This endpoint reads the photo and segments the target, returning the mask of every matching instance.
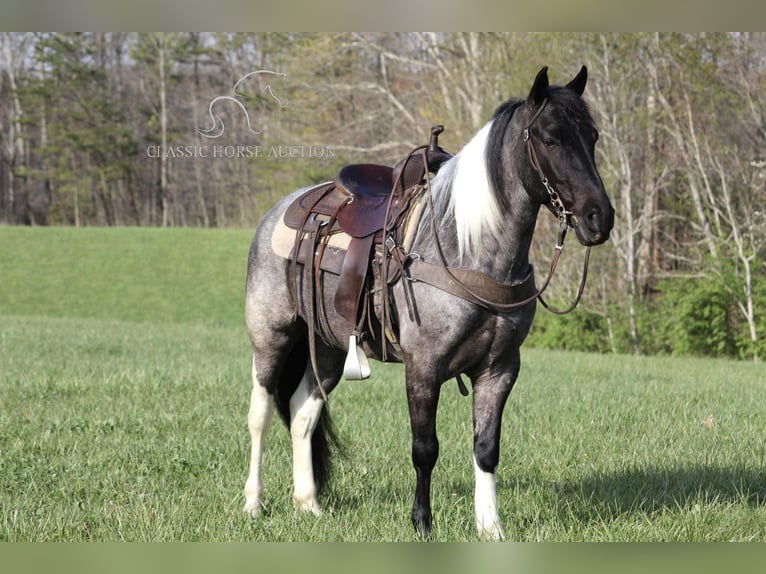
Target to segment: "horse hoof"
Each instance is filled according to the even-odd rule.
[[[432,528],[432,517],[430,511],[419,511],[413,510],[411,516],[411,520],[416,533],[421,537],[426,538],[430,536]]]
[[[243,512],[252,519],[257,519],[261,512],[261,506],[258,500],[246,502],[244,507]]]
[[[483,541],[504,541],[505,539],[504,533],[499,523],[494,522],[489,526],[477,525],[479,539]]]
[[[307,499],[299,499],[294,497],[294,503],[297,509],[302,512],[311,513],[317,516],[321,516],[322,511],[316,499],[312,497]]]

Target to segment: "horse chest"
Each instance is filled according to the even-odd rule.
[[[531,311],[524,309],[511,314],[495,315],[488,318],[483,325],[477,328],[473,337],[482,344],[482,348],[478,349],[486,359],[487,363],[491,364],[505,361],[509,353],[515,353],[521,345],[529,332],[534,316],[534,303]]]

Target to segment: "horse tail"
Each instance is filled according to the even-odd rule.
[[[321,412],[317,426],[312,436],[312,463],[316,487],[319,494],[323,493],[330,480],[332,472],[332,463],[333,451],[337,452],[341,452],[342,448],[334,427],[327,405],[325,405]]]
[[[317,425],[312,435],[311,443],[312,447],[312,466],[317,493],[321,494],[329,483],[331,476],[333,451],[342,455],[344,450],[334,428],[327,404],[324,404]],[[289,429],[290,425],[290,399],[295,392],[302,379],[309,361],[308,340],[304,337],[294,345],[284,365],[275,396],[276,407],[282,420]]]

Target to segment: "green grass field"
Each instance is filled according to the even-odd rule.
[[[372,381],[342,383],[331,397],[330,408],[348,455],[336,460],[335,481],[323,499],[324,516],[305,516],[292,509],[289,436],[278,421],[268,436],[265,463],[266,513],[254,522],[241,515],[249,442],[245,419],[249,394],[249,347],[240,315],[249,231],[0,228],[0,541],[407,541],[415,539],[408,520],[415,480],[409,457],[409,427],[400,366],[374,364]],[[762,365],[711,360],[602,356],[526,349],[521,376],[506,408],[498,482],[499,509],[509,541],[592,541],[766,541],[766,379]],[[449,382],[443,390],[438,423],[441,447],[433,485],[434,541],[474,540],[470,402]]]

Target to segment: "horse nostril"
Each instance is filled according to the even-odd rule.
[[[593,207],[586,217],[586,218],[591,229],[598,230],[601,226],[601,210],[597,207]]]

